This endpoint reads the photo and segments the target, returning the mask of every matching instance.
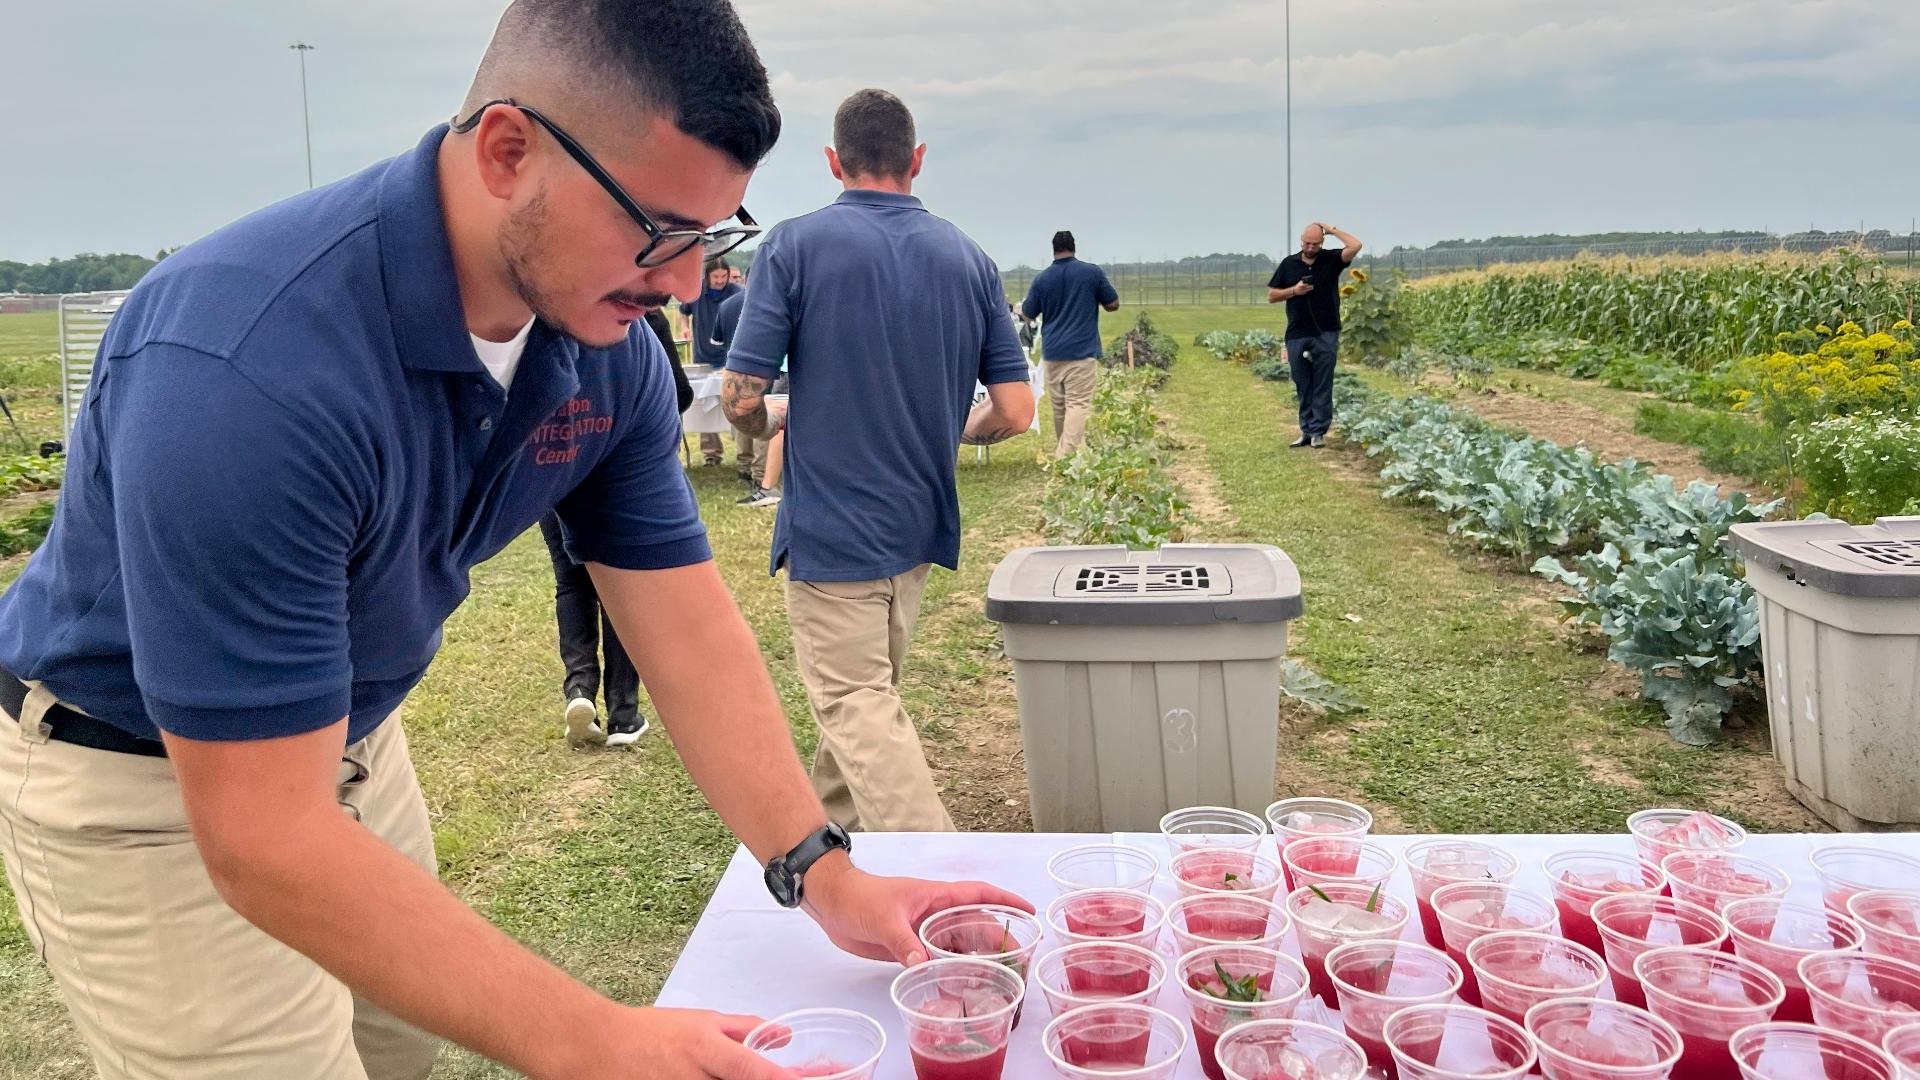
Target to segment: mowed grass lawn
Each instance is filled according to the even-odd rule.
[[[1362,798],[1380,810],[1384,827],[1468,831],[1616,830],[1625,811],[1656,802],[1706,805],[1758,826],[1794,824],[1741,803],[1752,747],[1693,752],[1667,742],[1644,704],[1605,689],[1612,681],[1600,656],[1565,644],[1534,582],[1450,542],[1432,516],[1384,500],[1352,452],[1289,453],[1291,392],[1207,357],[1189,343],[1203,330],[1282,326],[1278,307],[1152,308],[1148,313],[1185,348],[1161,404],[1183,439],[1182,476],[1209,486],[1220,504],[1191,538],[1279,543],[1302,567],[1308,614],[1295,628],[1296,653],[1371,704],[1358,718],[1328,720],[1288,707],[1279,794],[1322,791]],[[644,1003],[656,992],[734,846],[657,731],[631,751],[569,752],[559,734],[559,679],[547,553],[533,532],[475,571],[473,596],[448,624],[442,653],[407,705],[407,721],[448,885],[511,934],[621,999]],[[958,465],[965,534],[960,573],[935,572],[907,675],[909,700],[962,819],[1020,828],[1026,799],[1019,771],[999,767],[1019,750],[1007,665],[980,610],[987,575],[1006,549],[1036,540],[1044,473],[1034,458],[1051,437],[1022,436],[980,463],[969,449]],[[780,583],[764,572],[773,514],[734,507],[741,488],[729,467],[691,471],[724,575],[760,640],[800,748],[810,754],[815,736],[793,666]],[[0,894],[0,1077],[66,1078],[89,1075],[54,988],[27,947],[9,897]],[[450,1050],[436,1077],[503,1076],[496,1067]],[[26,354],[37,338],[0,316],[0,343],[17,333]],[[1137,314],[1126,308],[1104,320],[1109,337]]]

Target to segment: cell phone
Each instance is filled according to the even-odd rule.
[[[1303,281],[1298,284],[1303,286],[1305,291],[1309,292],[1313,290],[1314,287],[1312,281]]]

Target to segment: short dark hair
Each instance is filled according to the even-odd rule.
[[[916,139],[913,117],[902,101],[893,94],[877,89],[863,89],[848,97],[836,111],[833,127],[834,146],[845,175],[897,179],[906,176],[911,169]]]
[[[1057,252],[1077,252],[1075,239],[1072,233],[1066,230],[1062,230],[1055,233],[1052,240],[1052,251]]]
[[[502,18],[480,67],[463,115],[490,99],[528,93],[527,85],[560,80],[580,92],[607,86],[673,122],[682,131],[730,156],[745,169],[755,167],[777,143],[782,119],[773,100],[767,72],[730,0],[515,0]],[[528,102],[567,117],[568,103]]]

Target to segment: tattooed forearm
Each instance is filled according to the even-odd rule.
[[[961,440],[962,445],[975,446],[984,446],[998,443],[1014,437],[1024,430],[1011,427],[997,427],[984,430],[963,432]]]
[[[723,375],[721,399],[723,413],[736,429],[753,438],[770,439],[782,429],[785,418],[784,410],[768,410],[765,396],[772,380],[730,370]]]

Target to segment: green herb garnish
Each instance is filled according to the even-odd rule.
[[[1313,895],[1322,901],[1330,904],[1335,902],[1323,890],[1316,885],[1310,884],[1307,887]]]
[[[1377,909],[1383,883],[1377,883],[1374,888],[1365,906],[1364,910],[1368,913],[1375,913]]]
[[[1251,973],[1238,979],[1230,975],[1217,959],[1214,963],[1215,974],[1221,988],[1217,991],[1208,989],[1210,995],[1227,1001],[1252,1003],[1262,1001],[1262,993],[1258,985],[1257,976]]]

